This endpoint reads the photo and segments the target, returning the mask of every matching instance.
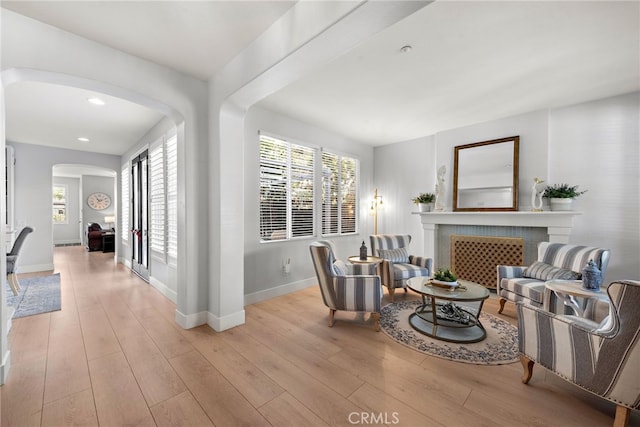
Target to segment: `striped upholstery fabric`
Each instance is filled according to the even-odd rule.
[[[359,264],[346,263],[347,271],[347,275],[376,275],[376,264]]]
[[[532,305],[541,307],[543,304],[543,300],[545,288],[545,284],[538,279],[524,278],[516,278],[512,279],[503,279],[501,283],[500,296],[508,296],[512,294],[516,297],[522,297],[523,300],[528,300]]]
[[[408,248],[411,241],[411,235],[371,235],[370,239],[372,250],[372,254],[375,256],[380,256],[377,250],[387,250],[401,248]]]
[[[640,409],[640,309],[640,281],[619,281],[611,283],[607,290],[611,300],[610,315],[600,324],[573,316],[553,314],[541,309],[521,304],[517,304],[519,343],[519,351],[528,359],[541,365],[556,374],[590,392],[627,408]]]
[[[394,288],[406,288],[406,280],[412,277],[429,277],[433,271],[433,261],[431,258],[409,255],[409,263],[397,263],[385,258],[385,252],[380,252],[404,248],[408,252],[408,247],[411,241],[411,235],[371,235],[370,240],[373,255],[383,258],[381,269],[382,284],[388,288],[392,301]]]
[[[608,264],[610,251],[606,249],[592,247],[571,245],[559,243],[541,242],[538,247],[538,260],[551,265],[574,271],[580,273],[589,260],[593,260],[597,267],[604,272]]]
[[[335,260],[330,245],[326,242],[318,241],[310,245],[311,256],[316,273],[324,304],[331,309],[338,310],[358,311],[379,313],[381,307],[382,291],[380,283],[380,277],[376,275],[358,275],[336,276],[331,267]],[[350,268],[363,269],[354,265]]]
[[[553,312],[562,313],[569,310],[562,303],[553,293],[545,289],[544,280],[522,277],[527,267],[523,266],[506,266],[498,265],[497,270],[497,293],[501,299],[500,313],[505,301],[521,302],[536,307],[543,307]],[[542,242],[538,244],[538,261],[555,267],[580,273],[589,260],[593,260],[604,276],[609,260],[610,251],[607,249],[558,243]]]

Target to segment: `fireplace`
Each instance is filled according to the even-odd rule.
[[[500,237],[520,238],[524,239],[524,262],[518,265],[528,265],[537,259],[537,244],[542,241],[568,243],[573,225],[573,218],[582,213],[573,211],[552,212],[548,211],[540,212],[514,211],[516,212],[496,211],[498,212],[415,212],[420,218],[422,224],[424,241],[423,256],[433,258],[435,267],[451,266],[450,236],[454,235]]]
[[[524,238],[457,235],[451,235],[450,240],[450,260],[451,268],[460,279],[467,280],[480,284],[488,288],[496,289],[497,280],[497,265],[514,265],[518,266],[524,264]]]

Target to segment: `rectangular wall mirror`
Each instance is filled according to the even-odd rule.
[[[519,136],[505,138],[462,145],[454,147],[454,164],[453,211],[518,211],[518,168]]]

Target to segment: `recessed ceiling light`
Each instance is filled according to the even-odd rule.
[[[83,137],[78,137],[77,140],[83,142],[89,142],[90,140],[89,138]]]
[[[100,106],[106,105],[105,104],[105,103],[102,99],[95,97],[94,97],[86,99],[89,100],[87,101],[95,105]]]
[[[412,46],[410,45],[406,45],[402,47],[401,46],[400,51],[403,53],[407,53],[411,51],[412,50]]]

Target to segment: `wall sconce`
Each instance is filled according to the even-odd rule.
[[[383,208],[383,203],[382,196],[378,194],[378,190],[376,187],[373,199],[371,202],[371,206],[370,211],[371,215],[373,215],[374,219],[374,235],[378,235],[378,210]]]
[[[104,219],[105,222],[109,228],[113,228],[112,224],[115,223],[115,216],[111,215],[113,216],[105,216]]]

